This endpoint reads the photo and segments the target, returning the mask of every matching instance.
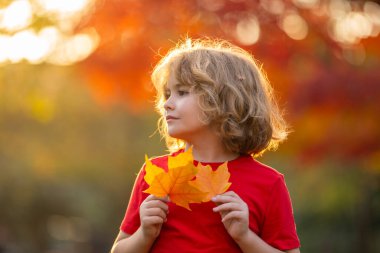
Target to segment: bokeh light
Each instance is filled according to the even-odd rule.
[[[260,3],[263,8],[267,11],[272,14],[279,15],[283,13],[285,9],[285,5],[283,1],[281,0],[261,0]]]
[[[256,17],[252,15],[249,16],[239,21],[236,27],[236,35],[237,39],[241,44],[246,45],[250,45],[254,44],[259,40],[260,34],[260,27],[258,21]]]
[[[308,26],[305,20],[299,15],[295,13],[290,13],[292,14],[286,14],[281,23],[281,27],[287,35],[291,38],[295,40],[300,40],[305,39],[308,33]]]
[[[19,0],[17,1],[13,1],[10,5],[3,9],[0,9],[0,29],[4,29],[10,32],[25,28],[26,27],[31,24],[33,12],[32,14],[32,7],[29,1],[23,0]]]
[[[293,0],[293,3],[297,6],[301,8],[304,8],[309,9],[317,7],[320,3],[320,1],[318,0]]]
[[[0,253],[101,253],[109,251],[119,228],[135,178],[144,161],[144,155],[162,155],[167,150],[159,135],[155,134],[158,115],[154,111],[154,91],[150,79],[152,67],[180,39],[205,37],[225,39],[249,51],[265,71],[292,131],[288,138],[275,153],[268,152],[257,159],[283,173],[293,201],[294,212],[303,252],[368,253],[380,252],[380,165],[380,122],[378,118],[380,103],[380,1],[326,0],[184,0],[0,0]]]
[[[373,2],[368,2],[364,3],[363,9],[359,11],[353,10],[348,2],[340,0],[334,0],[330,2],[329,9],[332,17],[330,21],[330,28],[329,33],[332,38],[336,41],[344,45],[351,44],[357,44],[363,39],[370,37],[375,37],[379,35],[380,29],[380,7],[377,3]]]
[[[92,0],[72,0],[68,1],[46,0],[31,1],[25,0],[17,0],[0,10],[0,29],[7,32],[0,37],[0,64],[13,63],[17,63],[24,60],[31,64],[38,64],[46,62],[58,65],[69,65],[83,60],[89,56],[97,47],[99,42],[99,38],[96,31],[90,28],[79,32],[74,32],[75,27],[84,15],[89,12],[94,3]],[[46,24],[54,22],[55,26],[47,25],[36,29],[31,27],[33,16],[42,19],[52,20]]]

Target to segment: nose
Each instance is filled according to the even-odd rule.
[[[165,101],[164,106],[165,111],[173,110],[175,108],[173,100],[171,98],[173,97],[171,96]]]

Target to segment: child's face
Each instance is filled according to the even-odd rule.
[[[196,139],[201,138],[210,131],[208,125],[201,121],[201,110],[198,104],[197,95],[192,92],[191,88],[180,84],[175,76],[174,71],[171,71],[168,81],[167,87],[165,87],[165,95],[166,101],[164,105],[166,122],[168,127],[168,133],[171,137],[183,140],[192,144]]]

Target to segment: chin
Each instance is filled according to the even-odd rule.
[[[181,135],[174,132],[168,132],[168,135],[173,138],[180,139],[181,139]]]
[[[185,137],[181,132],[177,131],[170,131],[169,129],[168,134],[169,136],[173,138],[184,140],[184,136]]]

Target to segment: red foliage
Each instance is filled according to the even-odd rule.
[[[356,57],[355,45],[347,49],[330,38],[328,30],[327,14],[317,15],[314,11],[295,7],[291,1],[283,1],[285,10],[297,11],[305,19],[309,27],[309,34],[304,40],[296,41],[289,38],[278,26],[279,17],[266,11],[257,1],[221,1],[221,6],[214,5],[219,1],[131,0],[100,1],[91,18],[82,23],[81,27],[95,27],[101,38],[101,43],[97,51],[80,65],[97,99],[103,104],[124,103],[135,112],[140,112],[147,105],[146,101],[154,101],[154,92],[150,83],[150,71],[159,58],[156,53],[164,54],[178,39],[185,36],[196,37],[206,36],[224,38],[239,44],[234,35],[236,23],[245,15],[254,14],[260,22],[261,34],[259,41],[251,46],[243,46],[262,62],[282,104],[287,104],[289,117],[298,137],[290,140],[290,148],[297,152],[302,149],[303,157],[315,158],[319,155],[334,154],[343,157],[361,154],[365,155],[379,150],[379,124],[372,112],[378,111],[380,92],[379,83],[380,77],[379,70],[380,62],[379,37],[366,39],[356,46],[366,54],[365,61],[360,65],[351,65],[346,62],[345,57]]]

